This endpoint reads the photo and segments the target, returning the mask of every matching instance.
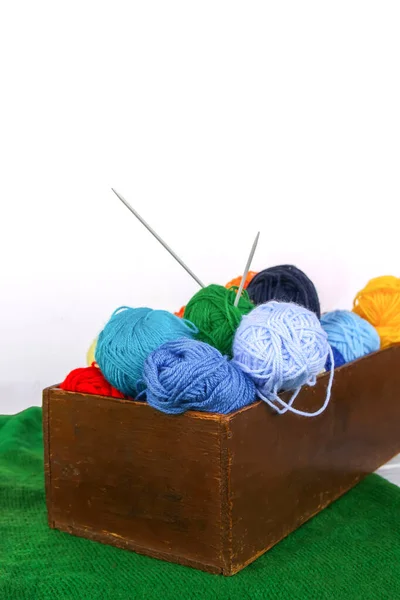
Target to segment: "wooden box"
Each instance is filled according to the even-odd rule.
[[[400,349],[399,345],[370,355],[336,370],[331,401],[326,411],[316,418],[305,418],[291,414],[275,415],[266,404],[260,402],[227,416],[193,412],[178,416],[168,416],[154,410],[144,403],[62,391],[55,386],[44,391],[44,429],[46,492],[49,523],[51,527],[162,559],[225,575],[236,573],[352,487],[365,475],[375,470],[400,451]],[[296,406],[309,411],[318,408],[324,401],[328,376],[322,375],[314,388],[304,388],[296,401]]]

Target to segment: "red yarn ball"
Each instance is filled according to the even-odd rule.
[[[109,396],[122,399],[126,396],[120,392],[107,382],[99,368],[95,367],[93,362],[92,366],[83,368],[79,368],[72,370],[60,386],[60,388],[66,391],[101,395],[102,396]]]

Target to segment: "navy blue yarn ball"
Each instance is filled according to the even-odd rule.
[[[333,355],[334,363],[334,368],[336,368],[345,364],[346,362],[343,356],[340,351],[335,348],[335,347],[331,346]],[[331,360],[330,355],[328,355],[325,367],[326,372],[331,370]]]
[[[315,313],[320,319],[320,303],[316,289],[312,281],[299,269],[292,265],[280,265],[265,269],[254,276],[247,288],[248,293],[252,302],[257,305],[273,300],[290,303],[294,303],[304,307]]]

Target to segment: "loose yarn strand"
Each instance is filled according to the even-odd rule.
[[[329,401],[334,369],[333,353],[328,341],[328,337],[315,313],[297,304],[271,301],[257,307],[242,319],[235,336],[233,347],[234,362],[254,381],[258,396],[279,414],[283,414],[289,411],[302,416],[313,417],[324,411]],[[324,404],[318,411],[310,413],[293,408],[293,404],[300,390],[303,385],[315,386],[317,379],[317,375],[323,371],[328,357],[331,359],[331,375]],[[277,394],[284,391],[294,391],[290,399],[287,403]]]
[[[301,391],[301,387],[297,388],[288,403],[285,403],[277,394],[274,400],[280,404],[284,408],[278,408],[273,401],[267,398],[260,392],[258,394],[263,401],[264,401],[279,414],[284,414],[289,411],[300,416],[309,417],[315,417],[323,413],[327,407],[330,400],[333,381],[334,373],[334,362],[332,349],[330,347],[329,351],[330,361],[330,373],[325,400],[323,404],[318,410],[311,413],[297,409],[292,406],[300,391]],[[316,377],[314,383],[308,382],[308,385],[313,386],[316,382]]]

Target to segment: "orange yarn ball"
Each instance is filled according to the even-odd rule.
[[[242,277],[243,276],[238,276],[230,281],[224,286],[229,289],[230,287],[235,286],[239,287]],[[249,271],[246,278],[244,286],[245,290],[249,284],[253,278],[253,277],[258,273],[253,271]]]
[[[183,306],[179,311],[174,313],[174,314],[180,318],[183,318],[185,309],[187,307]]]
[[[388,347],[396,343],[400,343],[400,278],[392,276],[382,276],[370,280],[366,286],[355,297],[354,302],[353,311],[373,325],[377,330],[381,340],[381,348]]]

